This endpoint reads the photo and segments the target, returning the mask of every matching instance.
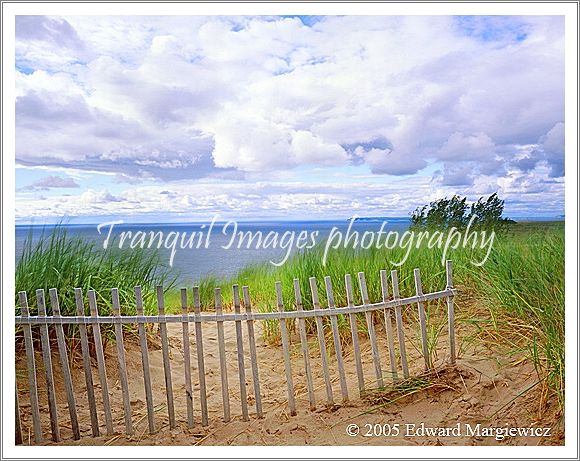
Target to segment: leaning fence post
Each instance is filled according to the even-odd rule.
[[[138,329],[140,344],[143,373],[148,421],[149,434],[154,434],[156,430],[154,418],[154,408],[152,392],[152,387],[149,363],[149,356],[148,351],[147,338],[144,321],[140,319],[138,322]],[[142,292],[140,285],[135,287],[136,313],[138,317],[144,317],[144,310]]]
[[[448,316],[448,332],[449,336],[450,358],[450,363],[454,364],[456,360],[456,345],[455,340],[454,317],[454,295],[452,294],[447,297]],[[453,269],[451,260],[446,260],[446,290],[453,290]]]
[[[18,389],[17,380],[15,380],[15,445],[21,445],[23,441],[22,436],[22,431],[20,411],[19,400],[19,396]]]
[[[404,328],[402,316],[402,309],[400,304],[395,305],[396,322],[400,354],[404,379],[409,378],[409,374],[406,350]],[[391,275],[393,291],[393,300],[397,302],[400,298],[398,279],[398,275],[396,270],[392,270]]]
[[[333,339],[339,375],[339,379],[343,402],[348,402],[348,390],[347,386],[342,353],[342,349],[340,341],[340,337],[338,329],[338,323],[337,316],[333,315],[330,315],[331,326],[333,335]],[[324,276],[328,305],[331,311],[335,309],[335,305],[331,279],[329,276]]]
[[[325,384],[327,396],[327,406],[331,407],[334,406],[333,393],[328,364],[323,322],[320,316],[316,315],[315,320],[317,328],[317,333],[320,351]],[[313,308],[315,311],[320,310],[320,307],[318,293],[316,279],[315,277],[310,277],[309,282],[312,296]]]
[[[55,327],[57,336],[57,341],[63,374],[71,422],[73,437],[76,440],[80,439],[80,431],[76,409],[76,405],[73,388],[67,349],[65,337],[62,323],[57,323]],[[53,315],[56,319],[61,317],[58,295],[56,288],[50,288],[49,293]]]
[[[240,387],[240,395],[242,411],[242,415],[244,422],[249,420],[247,400],[245,366],[244,358],[243,337],[241,319],[237,319],[235,322],[237,349],[238,368]],[[233,291],[234,311],[236,315],[241,315],[240,300],[239,287],[236,283],[233,287]]]
[[[31,323],[22,323],[27,361],[28,378],[31,406],[33,428],[35,443],[42,443],[42,430],[41,426],[37,388],[35,359],[31,325]],[[27,320],[29,316],[29,310],[26,291],[20,291],[19,296],[21,311],[21,317]]]
[[[118,291],[117,287],[111,290],[112,294],[112,310],[113,314],[116,318],[115,327],[115,337],[118,357],[119,375],[122,390],[124,413],[126,432],[129,435],[133,435],[132,417],[127,374],[122,326],[120,322],[120,305]]]
[[[391,308],[387,306],[384,310],[385,329],[387,337],[391,370],[393,380],[399,379],[398,378],[396,360],[394,346],[394,341],[391,314]],[[386,270],[380,270],[382,300],[384,303],[388,302],[388,283]]]
[[[163,287],[159,284],[156,288],[158,313],[159,313],[159,324],[162,347],[162,353],[164,369],[164,373],[166,388],[166,394],[170,429],[176,427],[173,393],[170,361],[169,352],[169,346],[167,330],[167,325],[165,315],[164,296]]]
[[[425,369],[428,370],[431,368],[430,354],[428,345],[428,341],[426,327],[426,321],[425,306],[423,302],[419,301],[418,304],[419,321],[420,325],[422,346],[422,352],[424,357],[425,365]],[[416,288],[416,294],[418,297],[423,296],[422,284],[421,281],[420,271],[417,267],[414,271],[414,277]]]
[[[195,318],[196,356],[197,354],[199,381],[200,401],[202,426],[208,426],[208,413],[207,398],[205,374],[205,368],[202,331],[201,314],[201,309],[199,287],[195,286],[193,288],[193,303]]]
[[[374,325],[372,317],[372,312],[366,310],[365,314],[368,331],[369,339],[371,343],[371,347],[378,388],[383,388],[384,384],[380,362],[380,357],[377,345]],[[368,305],[370,304],[366,282],[364,273],[359,271],[358,276],[362,300],[364,305]]]
[[[224,326],[222,301],[220,288],[215,288],[214,293],[216,314],[217,318],[217,328],[219,353],[220,367],[222,395],[224,414],[224,422],[230,422],[230,407],[227,368],[227,362],[224,338]]]
[[[181,296],[182,318],[182,336],[184,360],[184,372],[186,396],[186,401],[188,425],[189,429],[194,427],[193,412],[193,395],[191,375],[191,364],[190,349],[189,328],[188,309],[187,294],[187,288],[182,288],[180,292]]]
[[[242,288],[243,300],[248,318],[247,323],[249,345],[252,370],[257,418],[263,418],[261,394],[259,379],[259,374],[257,356],[254,327],[254,320],[251,318],[252,312],[249,290],[248,286],[243,286]]]
[[[293,384],[291,366],[289,346],[288,335],[286,321],[284,318],[280,317],[279,321],[283,348],[285,369],[287,385],[288,398],[288,402],[291,415],[296,415],[296,410]],[[277,281],[275,284],[277,299],[278,310],[280,313],[284,312],[284,306],[283,302],[281,282]]]
[[[40,326],[41,340],[43,360],[47,390],[47,396],[49,407],[52,439],[55,443],[60,441],[60,433],[57,410],[52,361],[48,325],[45,324]],[[44,289],[37,289],[36,296],[38,312],[39,317],[43,318],[46,317],[46,307],[44,293]]]
[[[90,414],[92,435],[96,437],[100,435],[96,404],[95,400],[93,379],[90,360],[89,344],[87,334],[87,326],[82,322],[79,326],[79,331],[81,342],[81,348],[83,359],[83,366],[85,377],[85,382],[87,390],[87,399],[88,401]],[[85,314],[85,307],[82,295],[82,289],[78,288],[75,288],[75,299],[77,311],[77,315],[84,318]]]
[[[94,290],[89,290],[88,293],[89,306],[91,315],[93,335],[99,375],[105,418],[107,433],[107,435],[113,435],[113,430],[112,415],[108,387],[106,368],[100,326],[98,322],[98,310],[96,300],[96,295]]]
[[[359,342],[357,321],[355,313],[349,311],[349,319],[352,341],[355,363],[359,387],[359,393],[362,397],[365,391],[365,385],[361,357],[360,347]],[[352,279],[350,274],[345,274],[345,282],[347,301],[347,305],[349,308],[354,307],[354,297],[352,285]]]
[[[305,325],[305,319],[299,316],[298,321],[299,332],[303,356],[309,397],[310,409],[314,410],[316,407],[314,388],[311,368],[310,363],[309,349]],[[295,278],[293,281],[296,305],[297,311],[302,312],[303,308],[299,279]]]

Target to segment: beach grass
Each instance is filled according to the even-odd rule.
[[[146,314],[155,314],[155,285],[164,285],[166,290],[171,290],[175,280],[156,251],[122,250],[110,247],[106,250],[78,237],[73,237],[68,234],[65,226],[55,226],[44,230],[36,240],[30,232],[23,249],[23,252],[16,265],[15,282],[16,293],[15,307],[16,315],[20,315],[18,292],[23,291],[27,293],[30,315],[37,315],[36,289],[44,289],[47,313],[51,312],[48,294],[48,289],[57,288],[60,308],[62,316],[76,315],[75,288],[82,288],[85,304],[85,313],[89,314],[87,296],[87,290],[95,290],[99,315],[111,315],[111,288],[118,288],[122,315],[135,315],[135,286],[141,286]],[[71,340],[76,337],[77,328],[71,325],[65,325],[67,337]],[[102,327],[106,334],[113,330]]]
[[[429,249],[424,245],[411,249],[404,264],[396,266],[405,257],[404,248],[358,250],[350,248],[341,248],[331,251],[323,264],[323,246],[292,256],[284,266],[276,267],[268,263],[250,265],[241,270],[236,277],[220,279],[215,277],[205,278],[200,284],[200,297],[203,310],[214,310],[214,288],[221,287],[224,306],[232,308],[232,284],[248,285],[254,309],[260,311],[276,311],[275,281],[282,282],[285,309],[296,309],[293,285],[293,279],[299,279],[304,309],[313,309],[309,279],[315,276],[321,305],[328,306],[323,277],[330,276],[336,306],[346,306],[345,273],[352,276],[355,305],[362,303],[357,277],[358,272],[365,272],[370,302],[379,302],[382,298],[379,274],[381,269],[398,271],[401,297],[415,295],[413,268],[421,269],[423,289],[425,293],[444,289],[446,284],[444,259],[452,259],[454,267],[454,285],[459,290],[457,314],[458,322],[477,324],[490,337],[494,337],[526,355],[535,365],[538,375],[563,405],[564,385],[564,222],[554,223],[523,223],[512,226],[508,232],[498,234],[486,262],[479,267],[472,263],[483,258],[487,249],[458,248],[444,255],[442,249]],[[155,285],[162,284],[165,288],[167,313],[178,313],[180,308],[179,288],[167,267],[156,252],[104,250],[79,238],[68,236],[65,227],[59,226],[35,241],[29,238],[16,268],[16,297],[19,291],[27,291],[32,316],[36,313],[35,289],[58,288],[62,315],[75,315],[74,287],[82,288],[86,299],[87,289],[96,290],[100,313],[105,316],[111,312],[111,287],[119,288],[122,313],[127,316],[135,313],[134,286],[142,286],[146,314],[156,314]],[[437,341],[445,328],[445,305],[441,301],[428,304],[430,351],[435,354]],[[279,342],[279,326],[277,321],[263,323],[265,339],[270,342]],[[348,319],[338,315],[339,330],[343,341],[349,341],[350,334]],[[411,325],[416,325],[416,309],[409,307],[403,312]],[[366,327],[364,315],[358,315],[358,326],[362,332]],[[71,338],[75,338],[76,330],[73,326],[66,332]],[[311,334],[315,331],[315,324],[311,322],[306,325]],[[21,313],[16,299],[16,316]]]
[[[454,286],[459,289],[458,321],[476,323],[494,331],[494,337],[508,338],[508,342],[532,360],[540,377],[563,404],[564,388],[564,222],[523,223],[511,226],[509,231],[498,234],[486,262],[480,266],[473,265],[473,261],[481,261],[487,249],[457,248],[444,256],[441,249],[429,249],[424,245],[412,249],[403,265],[398,268],[395,264],[403,259],[405,250],[400,247],[392,250],[380,249],[356,250],[349,248],[333,249],[324,265],[321,246],[307,252],[295,254],[284,266],[276,267],[268,263],[251,265],[241,270],[236,278],[205,281],[200,287],[202,301],[206,302],[205,309],[213,309],[213,289],[220,286],[225,306],[232,306],[232,284],[249,285],[253,306],[260,311],[272,311],[277,309],[274,287],[277,280],[282,283],[285,308],[291,310],[296,308],[292,279],[299,278],[304,309],[313,309],[308,277],[316,277],[321,306],[327,306],[324,277],[329,276],[332,282],[336,306],[346,306],[345,274],[352,275],[355,304],[362,303],[356,273],[365,272],[370,302],[379,302],[382,298],[379,274],[381,269],[392,270],[398,270],[401,297],[415,295],[413,268],[420,268],[424,293],[443,290],[446,286],[444,259],[452,259],[454,269]],[[445,325],[445,308],[442,301],[427,304],[430,318],[429,342],[432,353]],[[267,341],[279,342],[279,322],[264,322],[263,332]],[[338,316],[341,338],[348,342],[350,335],[348,319]],[[462,301],[478,308],[474,311],[470,310],[462,317]],[[404,314],[415,321],[416,309],[407,308]],[[364,316],[358,317],[359,330],[365,330]],[[311,333],[315,331],[314,322],[306,326]]]

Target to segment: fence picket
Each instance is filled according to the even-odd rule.
[[[86,325],[82,324],[79,327],[79,331],[81,342],[81,348],[83,359],[83,367],[85,378],[91,423],[91,428],[93,437],[96,437],[100,435],[99,425],[95,400],[93,379],[90,358],[89,346],[87,334],[87,329]],[[78,316],[84,316],[85,312],[85,306],[82,295],[82,290],[79,288],[75,288],[75,299]]]
[[[36,370],[34,350],[31,325],[26,323],[22,325],[23,331],[27,361],[28,378],[31,407],[34,437],[35,443],[41,443],[43,438],[40,417],[38,396],[37,389]],[[21,317],[25,318],[29,318],[29,310],[26,292],[22,291],[19,294],[19,298],[21,310]]]
[[[72,428],[73,438],[76,440],[80,439],[80,431],[76,409],[76,405],[72,382],[68,354],[64,332],[63,325],[58,322],[55,326],[57,337],[57,342],[63,374],[64,382]],[[58,296],[56,288],[50,288],[49,293],[53,317],[58,318],[61,316]]]
[[[395,308],[397,330],[398,336],[399,348],[403,373],[405,379],[409,378],[409,374],[406,350],[404,329],[401,306],[397,305]],[[393,298],[395,301],[400,299],[400,296],[397,270],[391,271],[391,275],[393,291]]]
[[[303,357],[308,390],[310,409],[313,410],[316,408],[316,404],[313,381],[310,363],[309,349],[305,325],[305,318],[299,318],[298,320],[299,332]],[[293,279],[296,307],[298,311],[303,311],[302,299],[299,279]]]
[[[327,355],[323,322],[321,317],[317,316],[316,315],[315,320],[317,328],[317,333],[320,351],[327,398],[327,406],[333,406],[334,404],[332,387],[327,359]],[[314,310],[319,310],[320,306],[316,281],[316,277],[310,277],[309,282],[311,291],[313,306]]]
[[[385,329],[388,345],[390,366],[393,380],[398,379],[396,360],[394,345],[394,341],[392,325],[391,308],[386,308],[384,311]],[[383,302],[387,302],[389,297],[388,292],[388,283],[386,270],[381,270],[380,273],[382,298]]]
[[[219,350],[220,370],[222,393],[224,416],[224,422],[230,422],[230,410],[229,393],[227,369],[227,361],[224,337],[224,321],[218,318],[217,322],[218,344]],[[223,313],[221,293],[220,288],[215,288],[214,292],[216,313],[220,317]]]
[[[154,415],[154,406],[152,392],[151,375],[150,371],[147,338],[145,324],[143,321],[138,321],[138,329],[140,345],[145,392],[147,411],[149,433],[153,435],[156,431]],[[142,290],[140,286],[135,287],[136,312],[138,316],[144,316],[144,310],[142,294]]]
[[[428,341],[426,327],[426,321],[425,306],[423,302],[417,302],[418,308],[420,328],[421,333],[422,351],[425,363],[425,370],[429,370],[431,367],[430,354],[428,345]],[[417,267],[414,271],[414,276],[416,291],[417,296],[422,296],[423,294],[420,271]]]
[[[47,391],[51,429],[51,437],[53,442],[59,442],[61,438],[58,420],[55,391],[51,349],[50,345],[48,325],[41,325],[40,327],[43,361]],[[38,317],[46,317],[46,306],[44,294],[44,289],[37,289],[36,294]]]
[[[240,387],[240,395],[242,411],[242,416],[244,421],[248,421],[249,419],[247,400],[245,368],[243,342],[243,336],[241,320],[236,320],[235,323],[237,346],[237,351],[238,367]],[[234,313],[241,314],[240,301],[239,287],[236,283],[233,287]]]
[[[20,410],[19,399],[19,394],[18,389],[17,382],[15,379],[15,445],[20,445],[23,443],[22,434],[22,430]]]
[[[296,415],[296,411],[294,390],[291,367],[288,334],[286,320],[281,318],[279,322],[283,349],[285,370],[286,375],[288,398],[288,403],[291,415]],[[275,285],[277,300],[278,312],[284,312],[284,306],[282,292],[281,282],[277,281]]]
[[[348,390],[347,386],[343,360],[342,350],[339,333],[337,316],[332,315],[330,318],[336,359],[343,402],[348,402]],[[331,279],[328,275],[325,278],[325,285],[329,309],[335,309],[335,305]]]
[[[105,418],[107,435],[112,435],[113,433],[112,414],[109,395],[107,377],[106,366],[104,358],[103,344],[101,335],[100,324],[96,321],[98,317],[98,310],[96,300],[96,295],[94,290],[89,290],[88,293],[89,306],[91,315],[93,321],[92,323],[93,335],[99,375]]]
[[[163,361],[166,392],[166,397],[169,421],[170,428],[176,427],[172,381],[171,369],[169,351],[169,346],[167,330],[167,325],[165,315],[164,296],[163,287],[159,285],[156,288],[158,313],[159,315],[159,325],[162,347],[162,355]]]
[[[119,376],[122,391],[124,414],[126,433],[133,436],[132,416],[129,392],[127,372],[125,356],[124,341],[122,327],[121,323],[115,323],[115,338],[117,349]],[[120,305],[118,291],[117,287],[111,290],[112,298],[112,312],[115,317],[120,317]]]
[[[184,372],[186,395],[186,402],[188,426],[190,428],[194,428],[193,411],[193,395],[191,375],[190,341],[189,336],[188,304],[187,295],[187,289],[183,287],[180,291],[181,299],[181,306],[183,319],[182,324],[182,338],[184,362]]]
[[[455,330],[454,325],[455,321],[454,306],[454,296],[447,296],[448,318],[448,329],[449,339],[450,359],[450,363],[454,364],[456,360],[456,353]],[[446,260],[446,289],[448,290],[453,289],[453,269],[451,260]]]
[[[352,341],[355,363],[359,387],[359,392],[361,396],[365,393],[365,386],[363,370],[362,366],[357,323],[356,314],[349,312],[349,319]],[[345,274],[345,283],[347,299],[347,307],[354,307],[354,296],[352,286],[352,279],[350,274]]]
[[[208,415],[207,396],[205,374],[205,366],[203,346],[202,326],[200,318],[201,312],[200,298],[199,291],[199,287],[195,286],[193,289],[193,301],[194,313],[196,316],[195,326],[196,348],[196,352],[198,364],[200,398],[201,414],[202,426],[208,426]]]
[[[380,361],[380,357],[377,344],[375,330],[372,316],[372,312],[368,311],[365,314],[369,338],[371,345],[373,360],[377,382],[377,388],[383,388],[384,384]],[[364,305],[370,304],[366,282],[364,273],[359,271],[358,276],[362,300]]]
[[[248,316],[247,324],[252,370],[257,417],[262,419],[263,415],[259,377],[259,373],[258,366],[256,345],[255,341],[254,322],[251,318],[252,313],[251,306],[251,302],[249,292],[249,288],[246,286],[242,286],[242,291],[245,308]]]

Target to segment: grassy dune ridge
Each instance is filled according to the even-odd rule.
[[[540,377],[563,403],[564,385],[564,222],[548,223],[522,223],[497,236],[487,261],[481,266],[475,266],[471,261],[480,261],[487,250],[461,248],[452,251],[446,256],[453,261],[455,286],[460,292],[458,311],[465,304],[476,305],[476,309],[462,314],[469,316],[462,320],[477,325],[503,340],[507,340],[514,348],[527,354],[534,363]],[[365,273],[371,303],[382,300],[379,274],[381,269],[389,270],[398,269],[401,297],[415,295],[413,268],[420,268],[424,293],[445,289],[446,284],[442,250],[422,247],[412,249],[406,262],[400,268],[391,263],[401,261],[405,249],[383,250],[372,249],[366,250],[338,249],[331,252],[326,265],[322,265],[322,248],[318,247],[306,253],[296,254],[283,267],[275,267],[267,263],[246,267],[235,278],[220,280],[215,278],[204,280],[200,285],[202,304],[211,308],[214,303],[214,287],[221,287],[225,306],[232,304],[232,284],[249,285],[253,305],[260,311],[272,311],[277,309],[274,287],[276,281],[281,281],[285,306],[289,309],[295,309],[293,278],[299,278],[304,308],[312,309],[308,277],[316,277],[321,305],[326,306],[324,276],[331,276],[336,306],[346,306],[345,274],[352,274],[355,303],[361,303],[357,274],[360,270]],[[429,334],[431,345],[435,344],[438,334],[445,328],[444,319],[439,316],[438,323],[433,324]],[[267,339],[277,340],[278,330],[277,322],[269,322],[264,329]],[[339,328],[343,339],[347,341],[350,335],[348,320],[339,316]],[[444,302],[435,302],[428,305],[433,318],[445,311]],[[170,304],[177,305],[178,292],[169,293]],[[364,329],[364,316],[360,317],[359,328]],[[415,315],[414,309],[406,309],[407,315]]]
[[[498,235],[485,265],[477,267],[471,261],[480,261],[486,250],[459,249],[451,251],[447,256],[454,263],[454,285],[459,289],[458,320],[476,325],[489,337],[494,335],[498,342],[510,344],[513,349],[526,354],[535,364],[540,378],[563,404],[564,386],[564,223],[515,224],[509,232]],[[39,288],[55,288],[59,290],[62,315],[75,315],[74,287],[82,287],[85,295],[88,288],[96,291],[100,311],[104,316],[110,312],[110,288],[118,287],[122,306],[122,314],[135,314],[134,286],[140,285],[143,290],[146,313],[155,313],[155,284],[165,284],[167,311],[179,312],[179,293],[169,268],[163,264],[157,253],[123,250],[105,251],[79,239],[68,236],[64,227],[58,227],[33,245],[30,239],[16,268],[16,296],[20,290],[27,291],[32,314],[36,312],[34,291]],[[333,250],[324,266],[322,262],[322,245],[306,253],[295,254],[284,266],[276,267],[268,263],[252,265],[241,270],[237,277],[228,279],[206,278],[200,284],[201,305],[206,309],[214,309],[214,287],[221,287],[225,306],[232,306],[232,284],[249,285],[254,308],[261,311],[277,310],[274,283],[282,281],[284,303],[287,309],[295,309],[293,279],[300,279],[304,309],[312,309],[308,277],[316,277],[321,305],[326,306],[324,276],[331,276],[336,306],[346,306],[344,275],[348,273],[352,275],[355,303],[361,303],[357,277],[359,271],[365,272],[371,302],[381,301],[379,271],[398,269],[401,296],[412,296],[415,292],[413,269],[420,267],[424,293],[445,289],[445,269],[442,263],[442,250],[429,249],[424,246],[412,249],[406,262],[400,268],[392,264],[403,259],[404,249]],[[432,347],[444,327],[444,302],[428,304],[433,321],[429,334]],[[277,341],[278,322],[265,323],[264,331],[268,340]],[[344,340],[348,341],[350,334],[348,320],[339,316],[339,329]],[[77,330],[72,326],[67,333],[73,338]],[[406,315],[415,315],[415,309],[406,309]],[[358,327],[365,329],[363,315]],[[16,315],[20,314],[16,299]]]

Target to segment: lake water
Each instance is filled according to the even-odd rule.
[[[188,224],[116,224],[111,232],[111,238],[120,239],[121,233],[132,232],[131,237],[140,231],[147,234],[146,245],[149,241],[149,232],[162,232],[166,239],[170,232],[179,233],[177,248],[172,262],[180,283],[186,284],[197,283],[203,276],[234,277],[240,269],[250,264],[283,260],[290,246],[292,254],[297,251],[298,241],[301,231],[304,236],[301,244],[307,247],[312,245],[314,240],[318,246],[323,246],[326,239],[334,229],[340,231],[345,239],[350,221],[305,221],[237,222],[237,228],[217,222],[209,232],[210,223]],[[378,232],[385,221],[384,231],[405,231],[409,225],[409,218],[382,218],[355,221],[351,228],[352,232],[358,231],[360,235],[367,231]],[[95,224],[83,225],[65,225],[69,237],[78,237],[95,243],[97,247],[102,248],[110,227],[102,228],[100,235]],[[33,241],[38,240],[42,233],[49,234],[53,226],[16,225],[16,259],[20,258],[26,239],[32,236]],[[240,243],[240,233],[252,232],[256,239],[248,246],[247,238]],[[172,251],[161,247],[162,259],[169,264]],[[186,244],[192,238],[193,248],[179,249],[181,237]],[[292,235],[287,235],[283,244],[282,236],[286,233],[294,233],[293,245],[287,245]],[[262,233],[262,245],[256,245],[258,232]],[[129,236],[124,244],[124,248],[129,247],[130,241]],[[275,234],[278,238],[276,246],[272,243]],[[271,239],[265,240],[269,233]]]
[[[210,223],[136,224],[116,224],[111,232],[111,238],[120,239],[121,233],[133,233],[125,241],[124,248],[129,247],[131,239],[138,231],[146,234],[162,232],[166,239],[170,232],[179,233],[172,265],[179,282],[186,285],[196,283],[205,276],[234,277],[239,270],[250,264],[276,262],[282,261],[286,255],[288,246],[291,254],[298,251],[298,239],[301,233],[305,234],[301,244],[306,247],[312,246],[313,240],[319,246],[324,246],[329,234],[340,232],[344,239],[351,224],[351,232],[357,231],[361,237],[367,231],[377,234],[383,225],[383,232],[395,231],[404,232],[409,226],[409,218],[405,217],[387,218],[367,218],[351,222],[346,220],[324,221],[303,220],[299,221],[266,221],[237,223],[237,229],[231,224],[217,223],[209,230]],[[68,235],[92,242],[101,249],[108,235],[109,227],[103,228],[99,234],[96,224],[65,225]],[[31,234],[33,241],[37,239],[44,233],[50,233],[53,226],[16,225],[16,260],[20,258],[26,240]],[[160,248],[160,252],[164,262],[169,264],[172,253],[171,249]],[[251,232],[255,239],[249,246],[247,238],[240,243],[239,235]],[[182,237],[186,247],[191,237],[192,248],[179,249]],[[289,245],[282,244],[289,241],[289,235],[283,239],[285,233],[294,234],[294,241]],[[526,221],[556,220],[553,218],[525,218]],[[257,245],[258,233],[261,233],[261,245]],[[277,236],[277,241],[274,245],[272,236]],[[308,251],[307,247],[299,251]],[[150,241],[147,236],[146,245]]]

